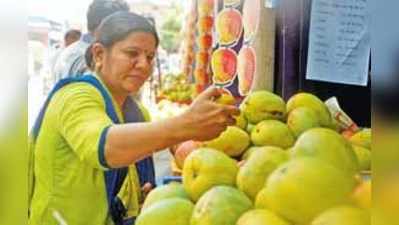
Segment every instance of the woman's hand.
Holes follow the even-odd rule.
[[[185,122],[185,127],[183,128],[187,135],[192,137],[191,140],[204,141],[212,139],[217,137],[229,126],[235,124],[235,119],[232,117],[235,115],[239,115],[239,110],[236,106],[230,105],[224,105],[216,103],[215,99],[220,96],[220,91],[214,87],[210,87],[197,97],[192,104],[187,112],[184,113],[181,117]]]
[[[133,164],[135,162],[148,156],[155,152],[188,140],[204,141],[213,139],[217,137],[229,126],[235,124],[235,119],[232,117],[239,114],[239,109],[235,106],[216,103],[215,100],[220,94],[218,89],[213,87],[208,89],[197,97],[188,110],[180,116],[160,121],[148,123],[134,123],[117,125],[113,125],[108,132],[105,148],[105,157],[108,165],[112,168],[118,168]]]

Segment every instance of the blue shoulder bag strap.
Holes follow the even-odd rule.
[[[151,183],[153,187],[156,187],[155,172],[153,159],[151,156],[141,160],[135,164],[138,172],[140,184],[142,187],[146,183]],[[123,107],[123,111],[125,122],[144,122],[145,120],[142,112],[136,102],[129,97],[126,101]]]
[[[141,187],[146,183],[151,183],[154,188],[156,184],[155,179],[155,172],[153,158],[150,156],[135,163],[138,174]],[[129,123],[136,122],[144,122],[145,120],[142,112],[136,102],[132,98],[128,97],[123,106],[123,113],[125,122]],[[123,225],[131,225],[135,224],[135,218],[128,218],[123,221]],[[119,204],[122,209],[123,205],[119,200]]]
[[[55,86],[50,93],[45,102],[36,120],[32,131],[34,140],[36,140],[39,134],[40,130],[46,110],[51,100],[55,93],[63,87],[69,84],[76,82],[84,82],[92,85],[98,89],[104,99],[106,106],[106,110],[107,114],[116,125],[120,123],[115,110],[112,103],[112,99],[104,88],[98,80],[94,76],[90,75],[86,75],[78,78],[68,78],[60,80]],[[123,225],[124,223],[123,218],[126,214],[126,210],[119,198],[118,199],[117,195],[123,183],[128,171],[128,168],[121,168],[119,169],[115,169],[109,170],[104,172],[107,192],[107,197],[110,213],[115,225]],[[103,132],[103,136],[101,137],[100,141],[104,142],[106,132]]]

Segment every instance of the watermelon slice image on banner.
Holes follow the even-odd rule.
[[[240,4],[241,0],[224,0],[224,6],[238,6],[236,5]],[[248,0],[246,1],[250,1],[252,0]]]
[[[241,14],[238,10],[230,8],[224,8],[218,15],[216,19],[216,30],[218,38],[218,42],[222,45],[229,45],[233,44],[237,42],[241,36],[243,28],[242,22],[242,18]]]
[[[244,2],[243,11],[243,18],[244,36],[244,40],[247,41],[252,40],[255,35],[257,31],[259,23],[260,15],[260,9],[261,5],[260,0],[247,0]]]
[[[243,96],[247,95],[251,89],[253,82],[256,70],[256,57],[255,50],[250,46],[243,46],[239,53],[238,58],[238,71],[239,89],[239,93]]]
[[[211,61],[211,65],[213,73],[213,80],[216,85],[225,85],[231,83],[234,79],[236,75],[237,67],[237,55],[233,50],[226,48],[220,48],[213,52]]]

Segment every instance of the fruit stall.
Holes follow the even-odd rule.
[[[273,90],[274,62],[274,40],[275,30],[272,25],[275,20],[275,10],[269,8],[261,7],[261,1],[219,1],[209,0],[207,1],[191,1],[191,6],[188,13],[186,25],[183,32],[184,38],[182,46],[182,70],[189,80],[193,80],[195,84],[195,89],[197,93],[202,91],[210,85],[216,85],[223,88],[238,98],[246,95],[251,89],[264,89]]]
[[[173,148],[173,182],[166,182],[150,192],[144,202],[142,210],[136,221],[137,225],[161,224],[160,217],[163,225],[338,225],[370,225],[371,195],[371,150],[370,107],[369,103],[363,103],[369,92],[368,60],[362,78],[356,81],[340,80],[333,82],[331,77],[312,79],[306,70],[313,71],[311,54],[307,51],[312,44],[310,22],[314,16],[311,10],[311,1],[303,0],[294,1],[222,0],[192,0],[185,27],[185,38],[182,43],[182,71],[181,79],[191,83],[191,92],[194,96],[210,86],[218,86],[221,90],[221,97],[215,102],[239,106],[241,113],[236,118],[236,124],[229,127],[216,139],[204,142],[190,140]],[[348,99],[357,103],[357,109],[348,106]]]
[[[158,103],[162,100],[167,100],[181,104],[190,104],[192,100],[193,94],[193,85],[188,82],[184,74],[165,74],[162,81],[163,85],[162,88],[158,94],[157,97],[156,102]]]
[[[285,102],[280,96],[264,90],[251,92],[240,105],[241,113],[236,119],[236,125],[229,127],[216,139],[204,142],[188,141],[178,146],[175,152],[176,166],[181,168],[181,183],[172,182],[157,188],[150,192],[146,199],[136,225],[159,224],[157,217],[173,216],[173,224],[236,224],[240,225],[255,224],[276,224],[280,225],[299,224],[311,224],[315,225],[330,224],[369,224],[369,216],[371,205],[371,130],[366,128],[361,129],[342,111],[334,104],[334,99],[326,103],[310,93],[298,93]]]

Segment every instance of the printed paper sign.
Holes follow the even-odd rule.
[[[366,86],[368,82],[369,59],[370,51],[370,39],[369,28],[370,14],[367,5],[367,0],[314,0],[312,6],[308,56],[307,73],[306,75],[307,79],[331,82]]]

